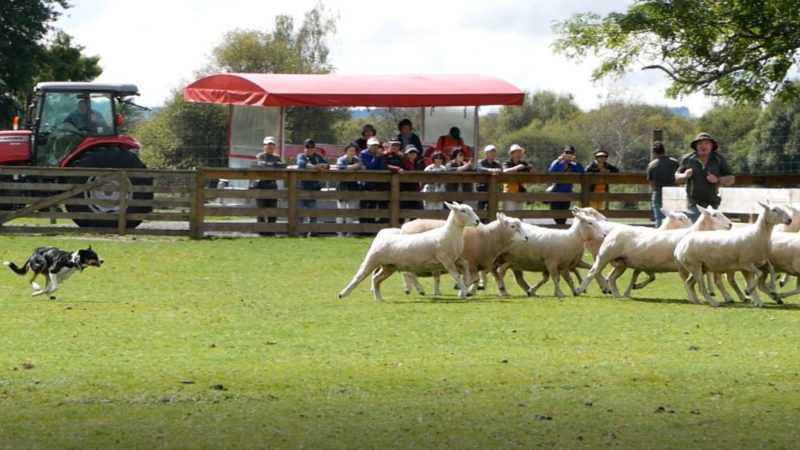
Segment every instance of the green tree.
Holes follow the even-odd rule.
[[[539,91],[532,94],[527,92],[522,106],[504,106],[496,116],[492,116],[481,122],[481,141],[488,143],[504,142],[509,134],[525,129],[532,125],[539,128],[549,124],[568,121],[580,114],[580,110],[574,102],[572,97],[560,95],[550,91]]]
[[[0,123],[8,124],[14,115],[18,114],[25,95],[32,87],[34,79],[41,70],[42,63],[47,59],[46,47],[43,43],[46,36],[52,29],[52,25],[69,5],[67,0],[5,0],[0,8]]]
[[[276,17],[272,32],[253,30],[236,30],[225,33],[221,44],[212,50],[213,63],[205,70],[213,72],[272,73],[299,73],[322,74],[329,73],[334,69],[328,60],[329,50],[325,41],[336,32],[336,17],[329,16],[323,4],[318,2],[315,7],[306,13],[302,25],[295,31],[294,20],[289,16],[280,14]],[[309,136],[324,142],[332,142],[336,140],[335,124],[349,116],[347,109],[336,109],[293,107],[286,110],[286,137],[288,142],[301,142]]]
[[[735,143],[732,150],[732,157],[737,163],[739,171],[755,173],[795,173],[800,172],[800,103],[793,101],[787,101],[777,100],[770,103],[759,116],[754,127],[745,138]]]
[[[756,126],[757,121],[761,113],[761,108],[747,105],[716,105],[712,109],[705,113],[699,120],[698,130],[709,132],[719,143],[721,152],[727,159],[735,170],[741,170],[747,167],[747,155],[753,151],[750,141],[746,139],[749,134]]]
[[[224,105],[183,102],[183,88],[174,91],[171,99],[166,105],[152,120],[132,125],[131,134],[141,142],[143,147],[141,153],[142,160],[150,167],[181,169],[206,166],[227,166],[227,120],[228,110]]]
[[[594,149],[601,148],[609,152],[609,161],[617,166],[623,171],[644,171],[650,159],[651,138],[653,129],[664,129],[664,141],[667,148],[677,148],[679,154],[684,141],[696,127],[694,120],[677,115],[665,107],[612,101],[580,116],[575,122],[576,131],[581,135],[582,140],[589,143],[586,160],[592,160]]]
[[[39,71],[36,76],[35,82],[44,81],[79,81],[92,80],[101,74],[102,70],[99,66],[100,56],[86,56],[82,53],[85,47],[80,45],[73,45],[72,37],[62,31],[58,31],[51,45],[45,49]]]
[[[673,81],[666,95],[677,97],[696,92],[727,98],[739,103],[758,102],[773,97],[788,99],[798,97],[798,86],[788,81],[788,76],[797,63],[797,50],[800,46],[800,11],[795,0],[732,0],[726,1],[704,0],[638,0],[623,13],[612,13],[603,17],[594,13],[580,13],[554,25],[554,30],[561,36],[554,44],[555,50],[574,59],[583,59],[591,53],[602,58],[592,75],[595,80],[611,75],[619,75],[636,68],[660,70]]]

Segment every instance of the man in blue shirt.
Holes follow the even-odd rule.
[[[561,155],[551,163],[548,172],[556,173],[560,172],[585,173],[584,167],[576,160],[575,149],[572,145],[566,145]],[[557,183],[550,192],[563,192],[567,193],[572,192],[573,188],[572,184],[562,183]],[[570,206],[570,202],[550,202],[550,210],[567,210]],[[556,224],[566,224],[566,218],[554,218]]]

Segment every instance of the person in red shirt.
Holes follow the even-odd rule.
[[[446,157],[448,161],[452,159],[452,151],[457,148],[461,148],[464,153],[465,160],[470,160],[472,157],[472,152],[470,147],[465,144],[464,140],[460,135],[460,129],[457,127],[451,127],[448,134],[439,137],[436,146],[428,152],[432,155],[435,152],[441,152]],[[426,157],[430,157],[430,155],[426,155]]]

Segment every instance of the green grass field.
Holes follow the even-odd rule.
[[[201,241],[0,236],[2,259],[23,263],[35,246],[52,245],[73,250],[90,243],[106,261],[102,268],[88,268],[62,285],[55,300],[31,297],[27,280],[4,268],[0,275],[0,337],[0,448],[540,448],[796,448],[799,436],[800,312],[794,300],[760,309],[741,303],[720,308],[688,304],[677,275],[664,275],[633,299],[616,299],[601,295],[594,284],[582,298],[524,297],[509,275],[510,298],[497,297],[493,281],[486,292],[466,301],[459,300],[448,279],[443,299],[402,294],[400,278],[395,275],[384,284],[385,303],[375,303],[365,281],[345,300],[336,298],[362,260],[370,239],[222,239]],[[552,294],[551,283],[539,292]]]

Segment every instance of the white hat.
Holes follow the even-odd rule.
[[[276,141],[274,137],[270,136],[266,136],[263,140],[263,144],[265,145],[270,144],[276,144]]]
[[[369,146],[374,145],[381,145],[381,144],[380,140],[374,137],[370,137],[367,141],[367,145]]]
[[[488,145],[486,145],[483,152],[496,151],[496,147],[494,145],[490,144]]]
[[[521,146],[517,144],[512,144],[509,150],[509,153],[516,151],[522,151],[524,150]]]

